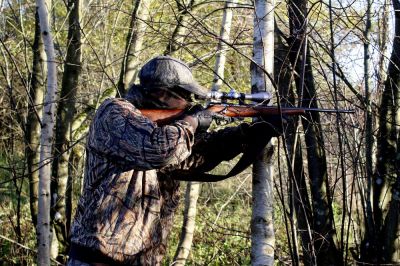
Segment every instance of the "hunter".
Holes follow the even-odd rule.
[[[105,100],[97,110],[91,125],[86,144],[86,162],[83,188],[71,230],[71,242],[68,266],[89,265],[160,265],[167,248],[167,239],[172,227],[174,217],[180,198],[179,188],[180,180],[193,181],[217,181],[225,178],[206,174],[221,162],[231,159],[243,152],[250,146],[259,145],[266,145],[271,138],[279,135],[275,126],[268,122],[245,123],[213,132],[207,132],[214,114],[192,103],[193,96],[203,96],[208,92],[195,81],[189,68],[184,62],[167,56],[159,56],[150,60],[140,69],[139,76],[140,84],[131,86],[124,98],[114,98]],[[161,109],[187,108],[186,114],[166,125],[159,125],[142,114],[139,110],[144,108]]]

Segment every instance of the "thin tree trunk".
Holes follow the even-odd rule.
[[[52,205],[54,208],[52,211],[52,216],[58,241],[59,251],[61,256],[65,256],[68,249],[68,239],[69,229],[65,226],[71,222],[67,221],[66,212],[66,196],[69,173],[69,159],[71,152],[72,138],[71,133],[71,127],[75,113],[75,104],[81,67],[81,40],[80,17],[80,0],[68,0],[69,25],[67,43],[68,45],[61,88],[61,98],[59,103],[57,116],[56,135],[53,169],[53,175],[55,178],[55,187],[52,193],[54,201]]]
[[[382,263],[389,263],[400,264],[400,201],[400,171],[397,169],[397,179],[396,183],[392,187],[392,195],[387,215],[386,216],[383,227],[383,239],[382,244],[383,258]],[[398,148],[397,156],[399,156],[400,152]],[[398,141],[398,145],[400,144]]]
[[[340,171],[342,182],[342,210],[341,229],[340,227],[341,235],[340,239],[341,257],[339,253],[336,259],[338,260],[345,255],[344,262],[346,265],[347,261],[347,245],[345,245],[346,238],[345,235],[346,232],[345,227],[345,223],[347,211],[347,194],[347,179],[346,168],[344,160],[345,154],[343,151],[343,140],[344,142],[341,126],[341,116],[338,112],[336,115],[336,126],[338,145],[339,151]],[[336,47],[334,35],[334,24],[333,13],[332,0],[329,0],[329,5],[330,45],[330,56],[332,60],[331,64],[332,74],[334,106],[338,110],[338,103],[339,99],[337,81],[336,68],[337,68],[335,47]],[[337,261],[336,264],[343,264],[343,261]],[[329,193],[329,180],[327,185],[327,189]],[[351,219],[351,215],[350,213],[349,219]],[[332,222],[333,220],[333,213],[332,215]],[[347,236],[349,233],[347,231]]]
[[[300,137],[297,133],[296,125],[298,125],[298,121],[294,121],[293,125],[289,126],[286,132],[287,137],[287,145],[289,150],[290,162],[289,168],[293,169],[291,184],[291,195],[293,198],[293,203],[294,207],[299,231],[301,238],[301,244],[303,252],[303,261],[304,265],[316,265],[316,255],[312,241],[312,218],[311,205],[308,192],[304,166],[303,163],[303,157]]]
[[[149,8],[151,1],[136,0],[134,4],[133,13],[132,11],[130,26],[126,41],[125,53],[122,64],[120,76],[118,84],[118,92],[121,97],[126,93],[129,88],[130,84],[134,83],[137,74],[139,69],[140,62],[138,56],[141,51],[146,25],[143,21],[147,20],[149,13]]]
[[[195,182],[189,182],[187,186],[185,200],[184,223],[183,223],[180,241],[174,259],[174,265],[184,265],[188,257],[192,244],[193,234],[195,230],[195,220],[197,200],[201,189],[201,183]],[[217,50],[217,58],[215,66],[215,75],[213,83],[213,90],[218,90],[224,77],[224,73],[226,58],[226,54],[225,52],[226,46],[225,42],[229,40],[229,37],[232,20],[232,12],[231,8],[236,0],[231,3],[226,3],[220,32],[222,40],[219,43]]]
[[[50,265],[51,228],[50,223],[50,214],[51,194],[50,190],[51,174],[52,142],[53,142],[55,118],[57,95],[57,74],[53,40],[50,28],[48,10],[44,0],[37,0],[36,3],[39,15],[40,27],[47,58],[47,89],[44,102],[42,121],[42,128],[40,142],[39,187],[38,210],[37,235],[38,245],[38,251],[37,262],[39,266],[45,266]]]
[[[330,198],[326,158],[324,147],[324,143],[320,121],[320,117],[318,113],[306,114],[302,119],[303,127],[305,131],[305,140],[307,148],[308,170],[311,186],[311,194],[313,205],[313,221],[312,228],[315,232],[313,239],[314,249],[317,254],[317,261],[318,265],[340,265],[342,260],[339,256],[337,249],[333,240],[334,231],[333,224],[333,216]],[[296,78],[297,94],[302,105],[308,107],[318,108],[316,91],[307,41],[306,31],[307,23],[306,19],[307,9],[307,1],[301,0],[294,0],[290,2],[289,12],[292,42],[290,46],[292,50],[289,56],[296,73]]]
[[[176,0],[177,5],[179,13],[176,22],[177,24],[174,30],[168,45],[165,51],[164,50],[164,55],[171,55],[171,56],[176,52],[183,46],[185,34],[189,17],[189,12],[192,11],[192,8],[195,2],[195,0],[189,0],[188,4],[185,3],[185,0]]]
[[[217,52],[216,57],[215,71],[212,89],[214,91],[218,91],[223,83],[225,67],[227,49],[228,47],[227,43],[229,42],[229,38],[232,22],[232,18],[233,14],[232,7],[235,7],[236,0],[232,0],[225,3],[222,23],[220,33],[220,37],[221,39],[218,44]]]
[[[368,183],[367,196],[367,202],[371,205],[369,201],[371,197],[372,179],[373,170],[372,161],[373,135],[372,113],[371,104],[371,100],[370,81],[369,77],[370,73],[370,65],[369,67],[370,59],[370,51],[369,53],[370,42],[369,38],[371,27],[371,0],[367,0],[367,4],[366,25],[364,33],[364,82],[365,90],[366,112],[366,123],[365,141],[366,149],[365,153],[366,161],[366,170]],[[368,209],[372,211],[372,207]]]
[[[377,203],[379,206],[379,200],[375,201],[372,196],[373,180],[373,164],[372,160],[373,144],[373,128],[372,111],[371,100],[370,81],[369,76],[370,68],[369,64],[371,59],[369,50],[370,45],[371,17],[371,6],[372,2],[371,0],[367,0],[366,18],[364,34],[364,69],[365,105],[365,148],[366,178],[367,182],[365,200],[366,209],[365,218],[365,234],[364,238],[368,243],[362,243],[361,252],[362,261],[363,259],[371,255],[370,251],[376,249],[378,234],[379,230],[381,222],[374,219],[375,214],[379,214],[376,208]]]
[[[370,42],[369,38],[371,27],[371,0],[367,0],[367,5],[366,24],[364,32],[364,83],[365,91],[366,113],[366,120],[365,141],[366,149],[365,153],[366,161],[366,169],[368,184],[368,198],[370,198],[372,174],[373,174],[372,158],[373,138],[373,130],[372,117],[371,102],[370,79],[369,80],[370,70],[370,65],[369,67],[370,59],[370,51],[369,53]]]
[[[251,225],[251,261],[252,265],[274,265],[274,260],[275,238],[273,224],[273,158],[274,148],[273,141],[271,141],[260,156],[253,165],[252,197],[253,201]],[[251,63],[251,86],[253,94],[260,91],[268,91],[272,93],[272,81],[268,79],[264,70],[273,77],[274,55],[274,16],[275,0],[256,0],[255,3],[253,45],[253,59],[255,63]]]
[[[40,127],[42,112],[43,100],[45,81],[46,55],[44,50],[43,43],[40,33],[39,18],[37,10],[35,13],[35,33],[33,47],[33,58],[32,75],[30,85],[30,90],[28,104],[28,111],[29,109],[26,125],[26,152],[28,171],[28,177],[30,186],[30,207],[32,222],[36,228],[37,223],[38,203],[38,194],[39,172],[38,170],[40,158],[40,148],[39,144],[40,134]]]
[[[379,55],[377,83],[378,85],[378,92],[382,92],[384,89],[386,77],[386,69],[385,69],[387,58],[388,39],[389,29],[389,16],[390,0],[384,0],[381,13],[380,14],[380,18],[378,26],[380,30],[378,34],[378,43]]]
[[[309,175],[311,182],[311,191],[313,202],[313,212],[315,236],[314,246],[316,251],[318,250],[317,259],[318,264],[325,265],[342,265],[342,260],[334,242],[333,237],[335,233],[333,226],[333,214],[330,194],[325,150],[319,113],[313,113],[305,116],[302,120],[303,127],[305,131],[305,139],[307,147],[308,169]],[[306,59],[306,86],[307,88],[304,92],[304,99],[317,99],[311,67],[311,62],[309,54]],[[304,106],[319,108],[315,100],[308,101],[303,99]]]
[[[174,265],[185,265],[187,259],[191,248],[193,237],[195,229],[195,221],[197,209],[197,201],[199,196],[200,190],[200,183],[196,182],[188,182],[187,185],[185,197],[185,203],[184,218],[181,235],[180,234],[180,239],[176,253],[174,257]]]
[[[288,160],[287,164],[290,181],[290,200],[294,209],[299,233],[301,237],[301,244],[303,251],[303,261],[304,265],[316,265],[315,251],[312,242],[312,233],[311,229],[312,215],[309,193],[307,189],[307,182],[303,163],[302,144],[300,136],[298,133],[299,127],[299,118],[293,117],[285,132]],[[276,47],[275,51],[276,55],[275,65],[275,69],[280,69],[281,71],[275,74],[278,82],[278,87],[282,98],[281,105],[295,106],[295,95],[290,64],[288,57],[289,49],[282,41],[278,34],[276,38]],[[293,252],[294,259],[298,262],[298,256]],[[297,234],[296,231],[291,234]],[[294,266],[297,263],[292,262]],[[293,242],[293,246],[297,244]]]

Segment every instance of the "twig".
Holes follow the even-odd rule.
[[[21,244],[14,240],[2,235],[0,235],[0,238],[16,245],[20,247],[33,253],[38,253],[37,251],[30,248],[22,244]],[[54,259],[52,259],[50,260],[58,265],[63,265],[63,264]]]

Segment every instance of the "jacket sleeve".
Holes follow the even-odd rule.
[[[174,170],[187,170],[193,172],[208,172],[214,168],[223,161],[227,161],[232,159],[244,151],[247,145],[247,141],[242,128],[249,125],[244,124],[234,127],[228,127],[218,131],[196,134],[195,141],[193,148],[192,154],[177,167],[169,167],[162,169],[162,172],[174,179],[180,179],[178,175],[179,171]],[[195,181],[201,181],[200,179]]]
[[[145,117],[141,115],[140,111],[127,101],[118,99],[112,99],[105,102],[99,109],[96,114],[89,133],[88,142],[88,148],[95,153],[106,158],[116,164],[129,169],[143,170],[158,169],[170,165],[178,165],[190,155],[194,141],[194,130],[189,123],[182,121],[177,121],[172,124],[160,127]]]

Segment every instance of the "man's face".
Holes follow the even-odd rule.
[[[148,91],[146,96],[156,105],[160,107],[160,108],[171,109],[183,109],[187,108],[190,104],[190,93],[186,92],[181,89],[177,88],[178,89],[169,89],[162,88],[158,89],[153,89],[149,91]]]

